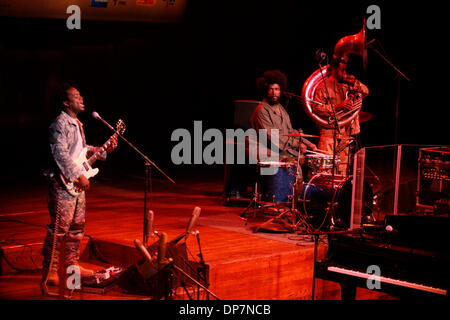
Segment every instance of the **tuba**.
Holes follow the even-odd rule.
[[[320,103],[313,100],[317,88],[328,76],[327,72],[329,64],[314,71],[305,82],[302,89],[302,101],[307,115],[319,126],[327,128],[333,128],[333,127],[328,118],[321,117],[314,112],[313,104]],[[342,58],[346,57],[350,54],[355,54],[362,57],[364,70],[366,69],[367,59],[367,48],[365,40],[365,20],[363,26],[363,27],[359,33],[341,38],[336,44],[334,49],[333,58]],[[362,107],[360,106],[342,114],[337,114],[338,122],[339,126],[345,126],[355,119]]]

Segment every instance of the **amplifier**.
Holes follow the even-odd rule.
[[[417,196],[417,204],[421,205],[432,206],[442,208],[442,203],[450,204],[450,147],[442,146],[440,147],[421,148],[419,151]]]

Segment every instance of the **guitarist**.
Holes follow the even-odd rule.
[[[346,68],[348,59],[347,55],[341,58],[334,56],[330,62],[325,82],[318,86],[314,98],[315,101],[324,103],[324,105],[315,104],[314,112],[322,117],[331,117],[333,114],[331,104],[334,106],[336,112],[342,110],[346,111],[351,110],[354,106],[353,98],[359,94],[361,99],[367,97],[369,93],[367,86],[360,82],[353,76],[346,73]],[[346,147],[352,138],[358,138],[360,133],[359,114],[353,121],[344,127],[340,127],[341,135],[337,134],[337,150],[343,149],[337,156],[340,160],[340,164],[338,170],[338,174],[347,175],[349,152],[349,147]],[[325,151],[330,154],[333,154],[333,145],[334,129],[329,129],[321,126],[318,148]],[[329,96],[331,101],[327,100]]]
[[[48,206],[51,222],[47,227],[47,231],[43,247],[43,276],[42,283],[46,285],[58,285],[59,281],[57,264],[64,258],[65,266],[75,265],[80,267],[82,277],[92,275],[94,271],[83,268],[78,265],[79,251],[79,246],[84,234],[85,224],[85,190],[89,189],[90,184],[88,179],[83,174],[82,170],[73,162],[84,148],[88,147],[88,153],[98,151],[99,147],[86,145],[85,137],[82,123],[77,118],[78,114],[85,110],[83,99],[78,90],[69,84],[62,84],[58,98],[62,111],[51,124],[49,128],[49,142],[52,166],[44,173],[49,182],[48,195]],[[71,182],[76,181],[81,191],[78,195],[74,196],[68,193],[60,178],[60,173]],[[101,156],[101,160],[105,160],[107,155],[117,147],[117,137],[114,137],[110,146]],[[61,242],[65,243],[64,250],[59,247]],[[65,252],[65,257],[59,257],[59,252]]]

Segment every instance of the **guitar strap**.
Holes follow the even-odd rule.
[[[82,123],[77,119],[75,119],[77,122],[80,133],[82,140],[83,149],[85,146],[86,148],[86,141],[85,137]]]

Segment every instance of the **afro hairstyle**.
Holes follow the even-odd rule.
[[[266,71],[265,71],[262,77],[257,78],[256,83],[256,87],[264,92],[266,91],[269,85],[274,84],[278,84],[283,92],[287,87],[287,78],[284,73],[283,73],[279,70],[268,70]]]

